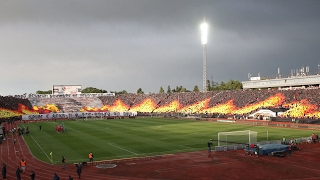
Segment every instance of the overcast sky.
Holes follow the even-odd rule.
[[[209,25],[207,48],[207,78],[216,82],[233,80],[244,81],[248,79],[248,74],[266,76],[276,75],[279,67],[281,74],[289,74],[292,69],[298,69],[304,66],[309,66],[311,71],[317,71],[320,63],[320,0],[314,0],[207,0],[26,0],[0,0],[0,95],[13,95],[27,93],[34,93],[38,90],[49,90],[54,85],[80,85],[84,88],[93,87],[110,91],[117,91],[126,90],[133,93],[140,87],[145,93],[152,92],[159,92],[161,85],[166,91],[169,84],[173,89],[177,86],[183,86],[191,91],[196,84],[202,90],[203,66],[203,48],[201,41],[200,25],[204,18]]]

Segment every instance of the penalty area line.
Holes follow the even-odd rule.
[[[120,149],[128,152],[133,154],[138,155],[138,154],[133,152],[120,147],[110,143],[107,143],[110,145]]]

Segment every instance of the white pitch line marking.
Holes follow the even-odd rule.
[[[129,152],[133,154],[138,155],[138,154],[133,152],[120,147],[112,144],[111,143],[107,143],[110,145],[125,151]]]
[[[179,146],[192,149],[192,148],[187,146],[181,145],[179,145]]]
[[[51,162],[52,162],[51,157],[50,159],[48,155],[47,154],[46,152],[45,154],[45,152],[37,142],[33,137],[31,134],[30,135],[34,141],[42,151]]]

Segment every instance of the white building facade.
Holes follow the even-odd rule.
[[[310,76],[294,76],[287,78],[266,79],[261,80],[260,78],[256,80],[251,78],[251,80],[249,81],[242,81],[243,89],[259,89],[270,88],[289,89],[300,89],[313,87],[315,88],[319,88],[320,82],[320,75],[312,75]]]

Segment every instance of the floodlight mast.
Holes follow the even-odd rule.
[[[207,23],[205,21],[204,19],[204,21],[201,25],[200,27],[201,31],[201,40],[203,47],[203,92],[207,92],[207,81],[206,68],[207,70],[206,65],[206,47],[207,41],[208,27]]]

